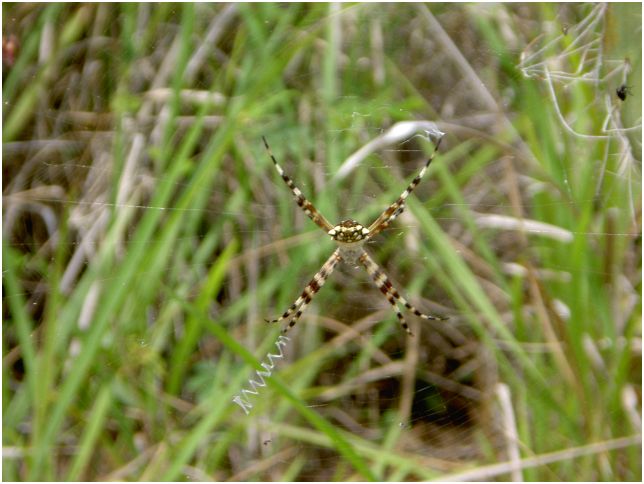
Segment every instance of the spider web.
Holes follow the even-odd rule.
[[[606,35],[609,4],[596,4],[581,21],[571,26],[563,25],[558,35],[545,33],[534,39],[522,52],[519,67],[524,76],[542,81],[547,87],[550,101],[555,109],[562,127],[572,136],[585,140],[616,139],[619,144],[619,160],[617,170],[618,175],[628,180],[629,190],[635,184],[639,184],[640,175],[636,169],[638,161],[635,157],[633,147],[641,154],[641,114],[629,124],[629,119],[622,115],[622,102],[616,92],[622,88],[629,92],[628,81],[632,68],[629,58],[611,59],[606,56]],[[574,87],[580,84],[588,84],[596,93],[595,102],[586,106],[584,110],[574,111],[567,117],[561,113],[560,103]],[[603,113],[604,120],[599,132],[586,131],[582,118],[589,113]],[[599,177],[597,191],[601,189],[603,177]],[[630,208],[635,214],[635,206]],[[632,133],[634,137],[627,138]]]
[[[512,47],[519,54],[518,72],[544,86],[566,141],[581,146],[610,139],[618,144],[595,163],[600,174],[593,194],[598,200],[614,174],[629,191],[631,225],[574,231],[556,220],[538,219],[539,210],[551,204],[562,211],[577,203],[575,196],[546,198],[540,195],[560,189],[535,169],[540,158],[518,134],[485,74],[485,63],[501,61],[501,54],[477,43],[460,24],[465,14],[488,16],[499,14],[482,5],[435,11],[422,6],[372,8],[331,6],[325,21],[338,44],[339,64],[350,62],[341,56],[344,48],[359,60],[345,68],[356,75],[365,70],[360,59],[369,58],[368,70],[380,92],[387,92],[388,63],[417,66],[407,74],[433,111],[427,107],[391,101],[386,94],[374,93],[375,101],[367,106],[352,95],[341,96],[331,128],[314,133],[292,123],[282,130],[278,113],[261,126],[277,158],[304,193],[330,220],[377,216],[405,187],[431,151],[430,134],[447,132],[447,141],[403,214],[366,249],[391,277],[397,289],[419,309],[451,315],[450,322],[420,322],[406,313],[416,337],[410,341],[397,323],[393,312],[364,271],[341,264],[304,314],[276,359],[275,338],[262,320],[282,312],[334,248],[298,208],[272,167],[254,129],[236,134],[237,165],[228,156],[207,203],[197,208],[181,206],[178,198],[156,205],[154,196],[161,185],[179,194],[189,182],[159,170],[148,148],[168,146],[166,122],[174,98],[169,88],[174,45],[166,38],[159,40],[154,76],[136,80],[149,86],[137,111],[123,120],[122,139],[117,140],[101,119],[100,98],[92,109],[77,109],[72,80],[60,98],[65,109],[46,111],[29,142],[5,143],[3,234],[22,255],[68,253],[59,281],[60,294],[71,294],[104,244],[110,244],[117,260],[134,250],[134,226],[150,212],[179,213],[197,227],[185,235],[196,253],[209,243],[219,255],[228,241],[240,240],[240,246],[208,311],[213,320],[227,321],[229,333],[287,384],[317,364],[309,355],[320,355],[321,367],[307,380],[309,388],[296,388],[308,406],[348,434],[416,457],[421,464],[441,475],[461,472],[465,463],[518,461],[515,405],[492,353],[440,281],[443,266],[433,258],[421,213],[430,216],[468,264],[509,325],[513,309],[501,293],[477,249],[476,230],[492,234],[501,274],[528,279],[531,270],[522,262],[527,241],[535,245],[572,244],[578,235],[629,240],[641,230],[640,182],[641,114],[627,125],[614,87],[628,83],[632,62],[605,57],[606,4],[575,9],[576,21],[561,31],[556,19],[536,38],[513,37]],[[279,479],[292,462],[299,463],[298,480],[334,479],[339,453],[306,433],[311,426],[289,417],[275,388],[251,385],[244,379],[236,392],[255,387],[257,394],[246,394],[253,407],[247,412],[235,407],[235,420],[244,419],[244,440],[228,447],[225,462],[214,476],[190,465],[184,476],[197,479]],[[161,367],[168,342],[186,338],[185,318],[163,317],[164,299],[196,300],[214,257],[193,265],[136,268],[135,280],[143,287],[151,274],[161,274],[166,282],[162,294],[148,309],[149,320],[129,333],[105,337],[107,347],[125,343],[141,366],[147,357]],[[196,89],[183,91],[181,102],[224,106],[226,95],[207,92],[205,57],[215,45],[215,59],[226,59],[227,31],[239,20],[237,6],[203,7],[214,18],[187,66]],[[174,406],[188,414],[211,394],[220,362],[237,359],[210,334],[204,334],[195,351],[189,381]],[[462,200],[445,194],[443,169],[462,174],[469,156],[501,136],[514,137],[508,150],[517,160],[515,168],[506,156],[490,156],[461,187]],[[35,320],[46,317],[46,273],[33,264],[25,274],[25,296]],[[74,331],[90,329],[103,288],[117,282],[117,269],[107,269],[89,292]],[[539,280],[568,284],[581,275],[572,261],[560,261],[558,266],[534,267]],[[614,290],[625,315],[642,304],[631,274],[621,274]],[[284,75],[291,90],[317,82],[319,56],[308,70],[293,60]],[[598,95],[581,110],[569,109],[569,90],[587,83]],[[141,476],[95,463],[93,478],[132,479]],[[465,476],[475,480],[522,475],[511,466]],[[178,116],[176,141],[198,120],[192,108]],[[557,359],[549,341],[525,343],[528,353]],[[403,43],[387,30],[388,23],[402,20],[410,26]],[[312,122],[313,100],[297,98],[299,118]],[[553,297],[551,310],[564,322],[571,313],[564,300]],[[221,129],[220,115],[200,117],[209,136]],[[609,337],[588,339],[589,352],[611,349]],[[68,368],[84,344],[79,336],[70,339]],[[572,196],[576,177],[561,165],[566,192]],[[583,116],[602,117],[601,130],[588,130]],[[150,239],[148,250],[168,242],[161,235]],[[117,218],[125,226],[116,238],[110,228]],[[115,165],[114,149],[125,151],[123,166]],[[499,347],[509,343],[492,328],[488,328]],[[294,30],[285,51],[300,40],[301,31]],[[96,134],[85,138],[79,126],[92,126]],[[6,363],[20,373],[13,352]],[[213,449],[220,441],[216,429],[210,438]],[[520,9],[508,12],[529,24]],[[66,125],[74,126],[70,137],[61,135]],[[207,226],[221,221],[214,237]],[[515,181],[498,182],[507,171]],[[164,333],[152,330],[163,325],[173,328]],[[559,477],[556,470],[545,471],[552,480]],[[403,479],[421,478],[411,470]],[[368,16],[367,27],[355,19]],[[362,52],[361,34],[369,41]],[[257,378],[249,365],[248,378]]]

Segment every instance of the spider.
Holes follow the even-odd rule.
[[[347,219],[334,226],[307,200],[291,179],[284,171],[275,158],[265,138],[262,137],[266,149],[279,174],[291,191],[297,204],[311,220],[336,242],[337,248],[310,281],[296,300],[279,318],[265,321],[272,323],[277,323],[287,319],[288,324],[281,332],[285,334],[294,326],[306,308],[331,274],[340,260],[355,266],[357,261],[364,267],[375,284],[393,308],[402,327],[410,336],[414,336],[398,306],[398,302],[418,317],[428,320],[445,320],[449,318],[424,314],[409,303],[394,287],[385,273],[364,249],[363,245],[387,227],[404,210],[406,199],[420,182],[438,150],[442,136],[438,140],[432,154],[417,175],[394,203],[384,210],[381,214],[368,228],[353,219]]]

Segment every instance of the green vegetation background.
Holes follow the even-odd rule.
[[[592,15],[594,5],[520,4],[3,4],[3,480],[427,480],[465,474],[474,479],[579,480],[641,480],[641,129],[605,131],[607,118],[625,128],[641,123],[641,4],[610,4],[588,37],[575,28]],[[410,199],[405,214],[368,249],[419,308],[451,316],[447,323],[410,321],[417,337],[405,336],[383,298],[362,273],[346,267],[334,274],[292,333],[287,353],[248,416],[232,401],[273,346],[279,329],[263,322],[288,307],[334,247],[297,208],[262,147],[262,134],[300,187],[332,222],[349,217],[368,222],[397,197],[433,147],[420,137],[372,154],[342,181],[333,178],[346,157],[399,121],[431,120],[447,135],[426,179]],[[585,138],[563,128],[543,75],[526,78],[519,69],[520,55],[561,36],[540,55],[556,70],[579,73],[555,82],[559,113]],[[614,96],[622,75],[604,76],[629,60],[629,95],[624,102]],[[597,82],[581,82],[580,75],[591,65]]]

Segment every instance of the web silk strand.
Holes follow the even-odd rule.
[[[281,335],[276,340],[275,345],[279,354],[268,353],[265,359],[260,366],[265,370],[256,370],[257,379],[252,378],[248,380],[250,389],[243,388],[240,393],[234,397],[232,401],[240,406],[247,416],[253,407],[250,401],[250,395],[259,395],[258,389],[266,386],[266,378],[270,377],[275,366],[275,361],[284,357],[283,349],[290,340],[288,337]]]

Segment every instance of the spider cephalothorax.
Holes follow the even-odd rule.
[[[360,263],[392,306],[400,323],[411,337],[412,334],[397,304],[400,303],[417,316],[427,320],[441,320],[448,319],[422,313],[413,306],[395,289],[385,273],[371,258],[363,248],[363,244],[385,229],[405,209],[405,201],[409,195],[420,182],[438,149],[441,138],[437,142],[434,151],[418,174],[396,201],[383,211],[379,217],[367,228],[354,220],[348,219],[334,226],[307,200],[284,171],[273,155],[265,138],[263,138],[265,146],[279,174],[292,192],[297,203],[308,217],[327,233],[338,244],[337,248],[305,288],[300,296],[281,317],[269,322],[278,322],[289,319],[289,323],[283,330],[284,334],[294,326],[307,306],[340,261],[353,265]]]
[[[369,234],[369,229],[366,228],[358,222],[354,220],[349,219],[343,221],[327,232],[336,242],[345,243],[355,243],[366,239]]]

